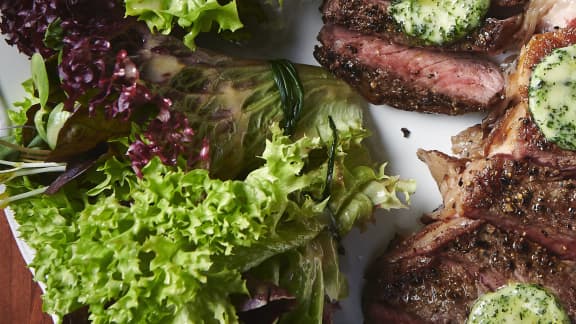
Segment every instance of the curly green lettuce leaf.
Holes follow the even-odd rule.
[[[96,323],[156,322],[179,323],[233,323],[237,321],[235,310],[229,299],[231,294],[247,294],[241,272],[260,263],[247,258],[250,253],[257,250],[268,256],[282,253],[301,245],[315,237],[325,226],[320,216],[327,202],[312,200],[303,193],[304,189],[322,184],[324,180],[316,171],[301,173],[309,152],[322,146],[317,139],[303,138],[294,142],[282,135],[278,127],[263,156],[267,163],[247,176],[244,181],[223,181],[210,178],[207,171],[198,169],[188,172],[169,168],[155,159],[143,169],[144,178],[140,179],[124,171],[131,167],[114,159],[109,160],[97,171],[106,173],[106,185],[96,187],[87,194],[86,189],[70,188],[71,184],[51,198],[37,196],[11,205],[22,228],[22,237],[38,252],[31,266],[37,271],[37,279],[47,285],[44,303],[46,310],[61,317],[83,305],[89,305],[91,320]],[[17,192],[25,189],[11,184],[8,190]],[[291,200],[292,196],[299,196],[298,202]],[[114,179],[121,176],[130,178],[122,180]],[[121,187],[119,195],[113,192]],[[89,176],[96,180],[100,176]]]
[[[175,24],[183,28],[186,32],[184,39],[184,43],[193,50],[196,46],[194,40],[200,32],[209,32],[213,27],[217,25],[220,31],[226,30],[235,31],[243,26],[239,16],[235,0],[231,1],[224,5],[222,5],[216,0],[182,1],[176,0],[125,0],[126,14],[130,16],[138,16],[138,19],[144,21],[152,31],[156,31],[166,34],[170,34]]]
[[[377,168],[370,167],[371,164],[359,163],[357,158],[362,155],[361,148],[348,153],[340,163],[336,165],[334,178],[337,179],[333,185],[330,206],[337,220],[337,229],[340,235],[344,237],[355,225],[363,229],[366,225],[374,220],[374,212],[376,208],[386,210],[404,208],[410,203],[410,196],[416,191],[416,181],[409,179],[402,179],[397,176],[390,176],[385,173],[386,163],[382,164]]]

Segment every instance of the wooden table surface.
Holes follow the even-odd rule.
[[[41,290],[35,281],[34,283],[31,273],[26,266],[13,237],[4,213],[0,211],[0,324],[52,324],[51,318],[46,314],[42,312],[41,295]]]

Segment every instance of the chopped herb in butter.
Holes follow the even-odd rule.
[[[561,323],[571,323],[568,316],[556,298],[550,293],[541,287],[533,284],[512,283],[493,292],[482,295],[473,306],[466,324],[517,323],[527,324],[534,323],[548,323],[552,324]]]
[[[529,109],[536,123],[546,138],[563,149],[576,150],[576,45],[557,49],[547,56],[535,67],[531,76],[529,87]]]
[[[428,44],[440,45],[452,42],[463,37],[479,26],[483,18],[486,14],[490,5],[490,0],[472,0],[468,1],[452,0],[394,0],[389,8],[389,12],[404,33],[422,40]]]

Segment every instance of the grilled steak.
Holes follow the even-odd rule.
[[[502,156],[517,160],[528,159],[540,164],[567,171],[576,169],[576,152],[562,149],[545,138],[534,122],[528,108],[528,96],[529,80],[533,69],[542,59],[556,48],[568,46],[576,43],[576,26],[552,32],[535,35],[522,50],[519,56],[516,70],[509,79],[507,93],[508,109],[500,111],[492,111],[483,124],[464,131],[453,138],[453,150],[458,156],[468,158],[476,158]]]
[[[377,36],[400,44],[412,46],[425,46],[421,40],[403,33],[387,11],[391,1],[373,0],[325,0],[321,8],[323,19],[325,23],[342,25],[351,30],[358,32]],[[483,24],[473,32],[452,44],[440,47],[442,50],[493,53],[498,53],[513,47],[519,47],[519,43],[522,39],[515,36],[521,28],[523,19],[523,8],[528,1],[524,0],[516,1],[492,1],[491,9]]]
[[[444,208],[436,214],[436,218],[462,216],[475,219],[483,219],[506,230],[517,230],[561,256],[576,260],[576,175],[574,170],[565,171],[533,163],[528,160],[516,160],[498,157],[468,161],[460,159],[455,159],[436,151],[419,151],[419,157],[429,165],[442,193],[444,201]]]
[[[533,121],[532,117],[525,102],[521,102],[514,107],[508,110],[497,122],[483,143],[483,155],[488,157],[499,156],[505,157],[516,160],[528,159],[538,164],[565,171],[576,171],[576,151],[566,150],[561,149],[555,144],[547,140]]]
[[[484,121],[489,125],[477,126],[464,132],[455,139],[454,146],[461,158],[451,157],[438,152],[419,151],[419,157],[427,163],[443,195],[444,208],[428,216],[433,219],[457,215],[466,217],[487,219],[493,223],[509,229],[517,228],[555,252],[569,257],[576,256],[576,251],[567,251],[572,247],[576,247],[576,234],[572,229],[576,224],[576,162],[576,151],[563,150],[546,139],[533,121],[528,109],[528,82],[533,66],[555,48],[569,45],[576,42],[576,29],[566,29],[561,31],[536,35],[522,50],[515,75],[515,92],[508,94],[513,97],[512,106],[494,121]],[[477,142],[470,144],[470,138]]]
[[[469,128],[453,138],[453,149],[457,156],[450,156],[437,151],[419,151],[418,155],[428,166],[442,194],[443,206],[423,219],[431,223],[410,238],[394,245],[371,265],[367,271],[363,305],[367,323],[409,322],[414,323],[461,323],[466,321],[473,302],[484,293],[495,290],[509,282],[539,284],[555,295],[568,313],[572,322],[576,322],[576,151],[567,151],[546,140],[533,121],[528,109],[528,86],[533,67],[554,49],[576,43],[576,28],[570,27],[562,30],[537,35],[523,48],[507,94],[509,101],[508,109],[493,114],[480,125]]]
[[[568,46],[576,43],[576,26],[570,26],[570,27],[551,32],[534,35],[526,45],[522,49],[519,56],[516,69],[510,78],[510,83],[507,90],[507,97],[514,103],[528,100],[528,90],[531,73],[535,65],[539,63],[544,57],[551,53],[554,49]]]
[[[463,218],[456,218],[427,225],[421,232],[394,246],[384,255],[376,260],[369,268],[366,274],[367,282],[364,289],[363,304],[366,323],[464,323],[474,301],[483,293],[494,290],[510,281],[540,284],[557,296],[573,321],[576,320],[576,265],[574,261],[562,260],[541,245],[516,232],[506,232],[484,221],[475,221]]]
[[[500,102],[504,86],[504,79],[497,65],[489,61],[468,55],[435,51],[427,49],[406,47],[372,36],[357,33],[335,25],[324,25],[318,37],[322,45],[315,48],[314,57],[327,69],[353,86],[369,101],[375,104],[388,104],[401,109],[423,112],[455,115],[475,111],[482,111]]]

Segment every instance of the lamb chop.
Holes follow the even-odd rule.
[[[572,170],[566,171],[536,164],[526,159],[516,160],[500,157],[468,161],[451,159],[438,151],[420,151],[419,155],[427,164],[447,168],[447,172],[441,172],[437,167],[432,171],[435,179],[439,181],[444,200],[444,208],[433,214],[434,218],[466,217],[474,219],[484,219],[497,226],[510,231],[519,231],[529,238],[538,242],[560,256],[576,260],[576,173]]]

